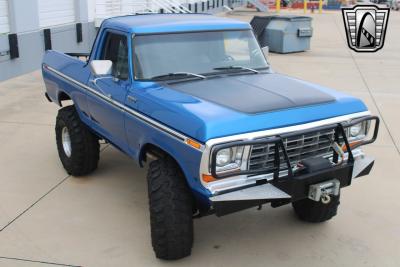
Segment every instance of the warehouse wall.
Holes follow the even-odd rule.
[[[33,32],[23,33],[18,35],[18,43],[19,57],[11,60],[9,54],[0,57],[0,80],[4,80],[39,69],[41,64],[42,58],[45,52],[44,37],[43,31],[37,31]],[[92,23],[82,23],[82,33],[83,41],[79,43],[76,42],[76,29],[75,25],[68,25],[55,27],[51,28],[51,37],[52,49],[67,52],[85,52],[90,51],[96,32],[93,21]],[[8,36],[0,36],[0,51],[9,49]]]
[[[90,52],[97,30],[96,26],[100,21],[106,17],[119,15],[138,11],[126,9],[126,5],[114,10],[108,10],[98,6],[106,3],[119,4],[116,2],[131,1],[133,6],[138,4],[133,0],[22,0],[0,0],[0,81],[33,71],[40,68],[41,62],[46,49],[45,44],[45,30],[50,30],[50,35],[51,45],[51,49],[66,52]],[[186,7],[190,7],[192,12],[202,12],[213,13],[222,11],[222,2],[226,5],[230,4],[238,6],[242,1],[234,0],[208,0],[203,1],[189,0],[176,0],[184,3]],[[77,39],[77,23],[82,24],[82,39],[79,43]],[[17,42],[17,47],[14,42],[9,43],[12,36]],[[141,0],[139,2],[145,2]]]
[[[5,27],[1,28],[0,35],[0,80],[3,80],[39,69],[41,64],[42,58],[45,52],[45,42],[44,29],[50,29],[51,49],[58,50],[65,52],[85,52],[89,51],[96,33],[93,20],[95,18],[89,16],[89,8],[94,8],[94,0],[18,0],[0,0],[0,7],[7,6],[8,20],[8,33]],[[13,58],[10,49],[9,34],[16,33],[17,45],[18,49],[17,57]],[[82,41],[78,43],[76,25],[78,23],[82,23]],[[2,2],[8,2],[5,6]]]

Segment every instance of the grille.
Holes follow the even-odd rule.
[[[288,156],[292,166],[296,165],[299,161],[309,158],[331,155],[333,151],[332,146],[332,140],[334,140],[334,129],[329,130],[326,130],[293,136],[283,139],[283,142],[288,154]],[[264,144],[260,145],[254,145],[251,150],[249,161],[249,170],[259,170],[272,171],[274,167],[274,156],[275,144]],[[280,155],[282,170],[286,166],[282,150],[280,149]]]

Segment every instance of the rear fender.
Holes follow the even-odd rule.
[[[63,101],[72,100],[78,111],[78,112],[88,117],[87,94],[85,87],[89,78],[90,71],[85,62],[75,58],[56,51],[49,50],[46,53],[43,60],[42,71],[43,77],[46,87],[46,92],[48,99],[62,107]]]

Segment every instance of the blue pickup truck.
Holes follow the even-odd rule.
[[[148,166],[148,188],[152,244],[156,257],[163,259],[177,259],[190,255],[193,242],[193,219],[212,214],[219,216],[266,204],[276,207],[291,203],[298,218],[310,222],[324,222],[336,215],[339,203],[340,189],[350,185],[353,179],[369,174],[374,162],[373,158],[364,154],[360,147],[376,141],[380,119],[371,115],[364,103],[358,99],[324,87],[276,73],[271,68],[248,23],[230,19],[200,14],[145,14],[109,18],[102,23],[90,54],[66,54],[51,50],[46,53],[42,66],[47,99],[61,106],[56,121],[56,141],[60,159],[66,171],[72,176],[84,176],[94,171],[98,164],[100,139],[111,144],[131,157],[142,166]]]

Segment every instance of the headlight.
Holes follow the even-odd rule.
[[[364,121],[349,127],[348,131],[348,135],[349,141],[356,140],[364,139],[367,135],[369,130],[370,125],[370,121]]]
[[[216,158],[216,164],[218,167],[222,167],[229,163],[232,157],[232,148],[225,148],[227,149],[223,149],[218,152]]]
[[[362,125],[363,127],[362,123],[358,123],[360,124],[357,124],[353,126],[350,127],[350,136],[352,137],[356,137],[360,134],[362,130]]]
[[[238,146],[234,147],[222,149],[217,153],[216,158],[216,170],[217,172],[230,171],[238,169],[240,169],[242,162],[243,153],[244,149],[244,146]]]

